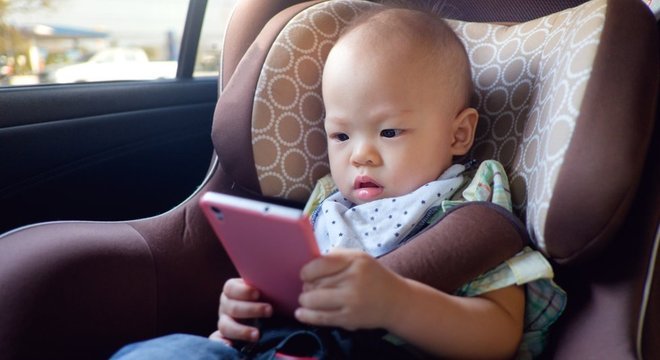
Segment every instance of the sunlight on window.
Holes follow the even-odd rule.
[[[28,85],[32,84],[122,80],[145,80],[175,77],[180,42],[185,23],[189,0],[0,0],[0,85]],[[200,76],[217,74],[223,33],[235,0],[209,0],[207,12],[198,54],[195,75]]]
[[[194,76],[217,76],[219,69],[224,33],[234,5],[239,0],[209,0],[203,25]]]

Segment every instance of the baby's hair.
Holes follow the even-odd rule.
[[[448,74],[464,91],[464,98],[463,107],[469,106],[473,89],[471,71],[467,53],[463,44],[454,31],[439,14],[443,12],[444,6],[437,3],[423,1],[412,4],[393,1],[389,1],[381,6],[377,6],[358,15],[342,32],[340,39],[350,33],[365,26],[373,26],[379,31],[367,33],[374,38],[368,38],[364,40],[384,46],[393,43],[388,41],[382,41],[383,38],[399,38],[403,43],[412,44],[416,47],[423,47],[425,51],[418,60],[433,61],[440,59],[458,67],[458,73]],[[398,12],[398,16],[392,16],[394,12]],[[401,51],[393,48],[392,51]],[[413,56],[421,54],[410,54]]]

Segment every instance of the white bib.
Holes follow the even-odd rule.
[[[440,205],[443,200],[450,198],[463,183],[462,173],[466,167],[462,165],[456,164],[447,169],[438,179],[422,186],[411,193],[397,197],[376,200],[360,205],[355,205],[345,199],[340,192],[336,192],[323,201],[314,220],[315,234],[321,253],[326,253],[336,247],[362,250],[375,257],[381,256],[393,250],[399,246],[406,240],[408,235],[425,216],[430,209]]]

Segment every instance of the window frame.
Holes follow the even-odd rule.
[[[195,67],[198,51],[208,0],[190,0],[180,44],[179,56],[177,66],[176,79],[192,79]]]

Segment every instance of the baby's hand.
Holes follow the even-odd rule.
[[[301,308],[296,310],[295,315],[300,322],[325,326],[338,326],[349,330],[373,328],[388,328],[405,293],[405,280],[381,265],[372,257],[365,253],[352,250],[339,250],[314,260],[303,267],[301,274],[304,286],[300,299]]]
[[[228,279],[224,285],[220,300],[218,327],[218,331],[212,334],[209,338],[216,339],[241,340],[254,342],[258,340],[259,336],[259,332],[257,328],[241,323],[240,320],[253,319],[266,317],[270,317],[273,311],[271,305],[267,303],[258,301],[260,295],[258,290],[247,284],[240,278]]]

